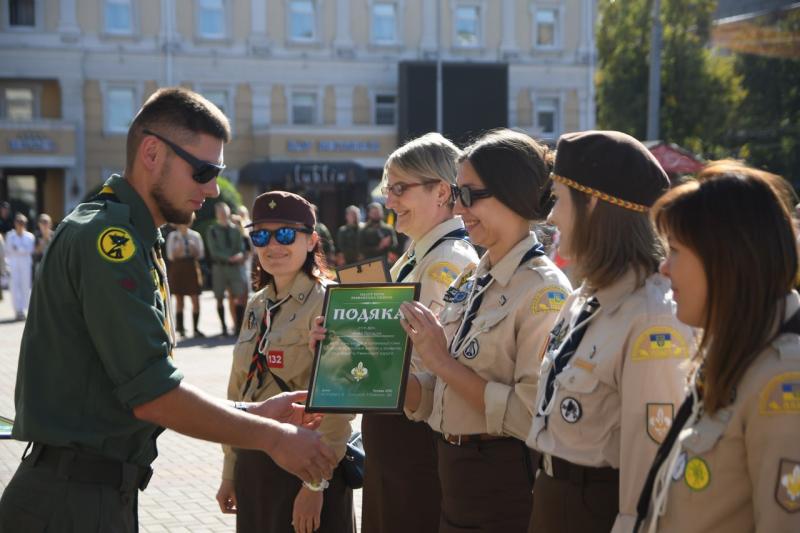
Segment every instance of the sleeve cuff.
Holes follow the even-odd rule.
[[[323,442],[332,448],[339,462],[344,458],[346,448],[346,444],[352,432],[350,422],[354,417],[354,415],[341,415],[327,414],[317,431],[321,434]]]
[[[420,384],[420,401],[417,409],[413,411],[404,408],[404,413],[409,420],[420,422],[427,422],[432,412],[433,404],[433,395],[436,379],[432,373],[414,373]]]
[[[114,392],[118,400],[124,405],[131,409],[159,397],[177,387],[183,378],[182,372],[174,366],[170,359],[165,355],[155,361],[132,379],[116,388]]]
[[[494,435],[499,435],[503,434],[503,422],[505,417],[509,396],[512,390],[511,386],[496,382],[487,382],[484,392],[485,414],[487,433]]]

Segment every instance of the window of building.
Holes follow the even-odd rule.
[[[375,124],[380,125],[395,125],[396,123],[397,105],[396,96],[392,94],[375,94]]]
[[[377,44],[393,44],[397,42],[397,5],[394,3],[381,2],[383,3],[374,3],[372,11],[372,35],[373,41]]]
[[[313,41],[316,37],[316,19],[315,4],[313,0],[291,0],[289,6],[289,35],[292,40],[301,41]]]
[[[455,11],[455,31],[456,45],[464,47],[477,47],[480,43],[480,8],[477,6],[458,6]]]
[[[535,46],[542,48],[554,48],[559,46],[559,10],[556,8],[536,8],[534,16],[534,24]]]
[[[225,37],[225,11],[224,0],[199,0],[197,13],[198,27],[198,33],[202,38],[219,39]]]
[[[8,120],[17,121],[31,121],[36,117],[35,94],[33,88],[15,87],[7,87],[3,89],[2,98],[2,104],[3,118]]]
[[[132,20],[133,18],[131,0],[105,0],[104,10],[105,28],[106,32],[111,33],[116,33],[120,34],[131,33],[133,27]]]
[[[560,103],[558,97],[538,97],[535,101],[535,127],[540,135],[544,138],[549,139],[556,138],[560,133]]]
[[[8,0],[8,7],[9,10],[8,15],[9,25],[13,27],[34,27],[36,24],[36,4],[35,0]]]
[[[317,94],[314,92],[292,92],[292,124],[297,125],[308,125],[317,123]]]
[[[135,111],[135,89],[126,87],[112,87],[107,90],[105,103],[106,131],[114,133],[126,133],[133,118]]]

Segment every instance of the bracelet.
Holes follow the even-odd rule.
[[[248,412],[248,404],[244,402],[234,402],[233,406],[234,408],[244,412]]]
[[[321,492],[325,490],[325,489],[329,487],[329,481],[323,479],[321,482],[313,483],[303,482],[303,486],[310,490],[314,492]]]

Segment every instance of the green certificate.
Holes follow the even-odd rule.
[[[318,344],[311,375],[307,405],[308,412],[337,412],[352,413],[375,412],[398,413],[402,411],[412,344],[401,325],[399,308],[402,303],[419,299],[420,283],[385,283],[380,284],[349,284],[329,286],[326,291],[323,310],[326,338]]]

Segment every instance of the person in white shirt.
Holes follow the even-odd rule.
[[[18,320],[24,320],[29,302],[32,277],[32,255],[34,251],[35,243],[34,235],[26,230],[27,217],[21,213],[17,213],[14,220],[14,230],[9,232],[6,236],[6,254],[10,272],[9,281],[9,286],[12,296],[12,304]]]

